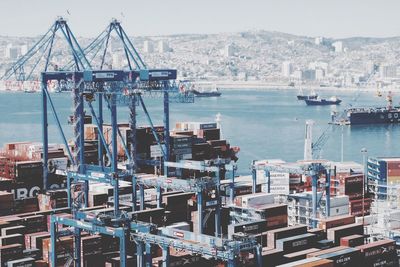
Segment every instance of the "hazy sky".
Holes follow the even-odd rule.
[[[353,36],[400,36],[400,0],[251,0],[119,0],[0,0],[0,35],[27,36],[33,36],[44,33],[59,14],[68,18],[69,24],[76,35],[90,37],[97,36],[106,26],[112,17],[121,19],[124,27],[129,35],[159,35],[181,33],[208,33],[231,32],[253,29],[261,29],[286,32],[300,35],[336,37],[337,38]],[[66,14],[69,9],[70,15]]]

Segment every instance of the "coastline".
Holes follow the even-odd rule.
[[[363,92],[375,92],[379,90],[374,87],[355,87],[357,86],[349,87],[337,87],[333,86],[321,87],[317,85],[309,84],[302,85],[301,87],[297,86],[288,86],[287,83],[279,83],[252,81],[242,82],[244,81],[216,81],[212,82],[209,81],[205,82],[199,82],[198,84],[203,86],[208,87],[212,85],[216,85],[219,89],[226,90],[296,90],[303,89],[305,92],[312,89],[316,91],[327,91],[350,92],[354,92],[358,91]],[[396,92],[400,92],[400,88],[389,88],[380,88],[379,91],[382,92],[390,92],[388,91]]]
[[[326,91],[349,92],[374,92],[378,91],[383,92],[400,92],[400,88],[389,88],[387,87],[378,89],[374,87],[342,87],[328,86],[320,87],[319,85],[311,84],[307,84],[300,86],[290,86],[286,83],[260,82],[261,81],[201,81],[195,84],[205,88],[211,88],[215,86],[222,90],[268,90],[268,91],[272,90],[276,91],[283,90],[294,90],[298,91],[300,89],[307,91],[311,90],[320,91]],[[8,90],[0,87],[0,93],[6,92],[13,93],[25,92],[22,90]],[[40,89],[35,91],[40,93]]]

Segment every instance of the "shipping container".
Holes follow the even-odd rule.
[[[363,235],[364,233],[364,228],[362,224],[358,223],[354,223],[354,224],[345,225],[333,228],[328,229],[327,232],[327,238],[331,240],[334,240],[335,244],[338,245],[340,244],[340,238],[347,236],[356,234]]]
[[[313,229],[309,229],[308,228],[307,233],[311,233],[316,235],[317,237],[318,242],[320,240],[326,239],[326,234],[322,229],[316,228],[311,228]]]
[[[346,236],[341,238],[340,240],[340,244],[341,246],[354,247],[360,246],[364,244],[364,236],[362,235],[349,235],[351,236]]]
[[[315,252],[320,251],[320,249],[312,248],[308,249],[307,249],[296,252],[291,253],[284,255],[284,257],[288,262],[292,262],[301,260],[306,259],[307,254]]]
[[[332,240],[325,239],[317,241],[316,245],[316,249],[317,248],[324,250],[327,249],[334,247],[334,241]]]
[[[395,252],[396,250],[396,245],[394,240],[388,239],[384,239],[386,240],[382,240],[363,245],[355,247],[358,249],[363,253],[363,255],[366,259],[381,255],[382,253],[391,252]]]
[[[296,226],[292,226],[278,229],[269,231],[267,237],[268,247],[275,248],[276,246],[276,240],[286,238],[292,236],[299,235],[307,233],[307,226],[305,225],[298,225]]]
[[[334,266],[350,266],[348,267],[354,266],[358,266],[362,260],[360,250],[353,248],[348,248],[346,249],[334,252],[327,254],[320,255],[317,257],[324,259],[328,259],[334,261]]]
[[[344,215],[342,216],[332,217],[328,218],[324,218],[320,219],[319,225],[319,229],[320,228],[326,231],[327,230],[330,228],[338,227],[339,226],[351,224],[355,223],[355,216],[351,215]]]
[[[8,261],[7,263],[7,267],[34,267],[35,265],[35,260],[36,259],[32,258],[27,257],[29,258],[25,258],[14,260]]]
[[[253,193],[255,194],[251,194],[239,196],[235,198],[235,202],[237,206],[248,207],[256,207],[260,205],[273,204],[276,196],[275,194],[267,193]]]
[[[240,232],[248,234],[255,234],[264,232],[266,229],[267,225],[265,220],[256,220],[258,221],[250,222],[244,222],[236,224],[232,224],[228,225],[228,237],[230,238],[232,237],[234,233],[238,233]]]
[[[22,258],[22,251],[23,249],[21,244],[12,244],[10,245],[0,246],[0,264],[2,267],[6,267],[8,261],[17,260]]]
[[[311,248],[315,245],[316,241],[316,235],[307,233],[306,234],[298,235],[285,238],[276,240],[276,248],[279,249],[283,250],[285,253],[289,253],[304,250]]]
[[[322,259],[314,257],[315,258],[308,258],[306,259],[279,265],[276,267],[332,267],[334,266],[334,262],[332,260]]]
[[[343,246],[336,246],[334,247],[333,247],[325,249],[315,252],[314,252],[307,254],[307,258],[319,257],[321,255],[328,254],[342,250],[344,250],[348,248],[349,247]]]

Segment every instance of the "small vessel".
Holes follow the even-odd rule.
[[[310,95],[306,95],[304,94],[302,89],[300,89],[298,94],[297,97],[298,100],[315,99],[317,99],[318,95],[314,90],[312,90]]]
[[[36,93],[37,91],[33,89],[26,89],[25,88],[24,93]]]
[[[330,99],[325,99],[317,97],[316,99],[306,99],[303,101],[305,101],[307,105],[338,105],[343,101],[341,100],[334,96],[335,97],[328,98]]]
[[[194,88],[194,85],[193,85],[191,90],[196,97],[217,97],[221,96],[221,92],[219,90],[215,85],[213,90],[206,90],[202,89],[198,90]]]

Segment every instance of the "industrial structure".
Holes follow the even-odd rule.
[[[236,257],[240,252],[249,251],[260,256],[260,246],[250,237],[239,240],[226,240],[220,238],[220,219],[218,190],[220,177],[219,172],[221,168],[228,169],[224,162],[214,162],[209,167],[200,162],[189,165],[185,162],[175,163],[167,161],[170,153],[169,132],[169,103],[173,101],[187,103],[193,102],[193,96],[189,93],[180,92],[176,81],[176,70],[169,69],[161,70],[147,68],[119,23],[113,19],[108,29],[97,38],[80,54],[73,49],[75,63],[83,61],[89,62],[85,57],[95,49],[104,46],[101,42],[105,41],[103,56],[99,70],[91,70],[90,64],[75,71],[65,71],[47,72],[47,65],[41,79],[42,88],[43,120],[43,180],[44,190],[48,189],[48,131],[47,104],[49,103],[59,129],[71,163],[67,176],[68,207],[73,211],[72,219],[61,218],[54,214],[51,219],[51,262],[57,266],[57,238],[70,232],[57,231],[59,225],[73,227],[74,243],[74,254],[73,260],[76,267],[81,265],[81,232],[100,233],[120,238],[120,266],[127,266],[127,238],[131,238],[136,244],[137,263],[141,266],[146,262],[151,264],[151,255],[146,254],[144,249],[156,244],[163,249],[164,267],[169,265],[169,247],[172,242],[176,248],[189,249],[194,252],[228,262],[228,266],[235,266]],[[181,240],[177,240],[168,229],[157,229],[155,225],[138,221],[133,221],[119,208],[119,180],[130,180],[132,185],[132,212],[144,209],[144,185],[157,187],[158,208],[161,204],[162,190],[173,189],[192,192],[196,192],[200,227],[199,233],[187,232]],[[72,117],[75,137],[73,151],[69,147],[46,85],[53,80],[60,84],[66,84],[72,92],[74,101],[74,113]],[[136,105],[141,105],[148,119],[154,136],[160,147],[162,162],[138,160],[136,153]],[[84,210],[88,205],[88,194],[90,182],[99,182],[112,185],[114,194],[113,212],[94,216]],[[130,71],[116,70],[102,70],[110,35],[114,30],[123,43]],[[117,119],[117,105],[129,105],[130,117],[130,148],[123,144],[128,160],[124,171],[118,169],[117,139],[122,137],[119,131]],[[98,165],[85,164],[84,122],[85,118],[85,103],[89,108],[94,122],[98,128],[99,142]],[[164,146],[158,139],[155,129],[142,98],[145,94],[159,95],[164,98]],[[214,174],[214,177],[200,177],[191,181],[173,178],[168,178],[168,167],[193,169]],[[202,234],[203,202],[207,208],[216,208],[216,237],[212,238]],[[139,165],[155,165],[164,164],[164,176],[156,176],[152,179],[137,179],[136,170]],[[111,145],[106,143],[102,128],[103,122],[102,101],[106,102],[110,110],[112,131]],[[212,190],[216,193],[214,200],[202,200]],[[139,186],[140,198],[140,206],[136,205],[137,201],[136,186]],[[103,152],[108,157],[110,167],[105,165]],[[96,114],[92,103],[98,101],[98,114]],[[194,244],[194,240],[202,241],[198,245]]]
[[[152,69],[145,64],[119,22],[113,19],[106,29],[83,50],[64,19],[59,18],[45,36],[2,77],[8,79],[13,75],[20,81],[31,79],[36,66],[26,75],[23,63],[35,58],[39,50],[47,55],[40,78],[42,106],[42,144],[38,148],[43,181],[42,195],[58,192],[50,190],[56,172],[66,175],[66,214],[50,211],[48,249],[42,256],[52,266],[87,266],[105,263],[94,256],[86,263],[88,238],[99,236],[117,255],[118,266],[154,266],[153,255],[161,255],[161,266],[170,266],[173,251],[177,256],[182,251],[197,255],[215,265],[223,263],[229,266],[272,266],[304,260],[316,252],[327,255],[311,256],[323,266],[339,266],[371,261],[381,264],[382,260],[365,252],[373,242],[366,244],[363,239],[365,223],[356,223],[356,214],[365,219],[365,188],[382,186],[387,189],[373,189],[377,199],[393,199],[396,190],[380,176],[379,160],[370,160],[367,174],[372,183],[365,186],[363,172],[359,165],[351,163],[337,163],[319,159],[321,150],[328,137],[327,129],[314,143],[312,139],[312,121],[307,121],[304,160],[294,163],[287,163],[280,160],[254,161],[251,166],[251,176],[236,176],[235,152],[220,137],[219,116],[216,123],[178,123],[171,136],[169,103],[194,103],[194,98],[177,79],[177,69]],[[70,119],[73,129],[73,142],[68,142],[49,89],[50,84],[56,84],[60,91],[71,92],[73,113]],[[72,58],[65,66],[49,71],[55,36],[58,31],[62,32],[71,50]],[[127,69],[114,69],[107,64],[106,57],[112,33],[116,35],[124,50],[127,63]],[[54,150],[49,142],[49,109],[52,114],[64,146],[62,150],[68,159],[67,167],[57,163]],[[144,102],[145,97],[157,97],[163,100],[163,126],[155,126]],[[98,187],[107,189],[105,205],[90,204],[92,190]],[[338,248],[352,234],[358,234],[358,248]],[[395,262],[392,240],[385,240],[375,246],[390,246],[390,252],[384,260]],[[142,109],[149,125],[145,128],[137,127],[138,106]],[[118,121],[119,108],[128,106],[129,124]],[[203,147],[200,153],[187,157],[188,144]],[[192,224],[176,225],[187,219],[188,209],[195,215],[190,220]],[[336,249],[337,254],[323,253],[328,249]],[[173,206],[167,214],[163,207],[169,205]],[[88,249],[96,252],[97,242]],[[384,213],[394,217],[393,210]],[[397,233],[393,231],[389,233],[393,239]],[[8,150],[17,150],[13,144]],[[105,124],[108,115],[111,123]],[[142,153],[144,142],[147,150]],[[190,199],[191,209],[187,208]],[[332,216],[333,206],[336,214]]]

